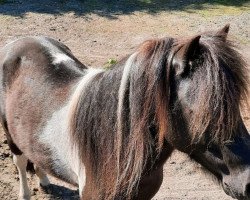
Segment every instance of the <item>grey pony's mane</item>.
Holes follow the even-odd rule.
[[[70,127],[72,135],[72,139],[78,149],[80,158],[86,167],[86,172],[94,179],[89,181],[93,183],[104,199],[109,199],[115,196],[129,195],[134,193],[148,158],[152,151],[154,144],[153,139],[148,129],[154,122],[163,132],[165,130],[160,125],[166,127],[166,118],[165,114],[166,106],[160,95],[166,95],[161,87],[166,87],[165,80],[167,75],[166,68],[166,59],[173,43],[171,38],[163,40],[153,40],[145,42],[138,50],[138,52],[125,59],[108,71],[98,73],[92,77],[88,84],[84,85],[84,90],[75,100],[70,119]],[[155,108],[164,114],[156,113]],[[164,136],[162,132],[161,140],[163,141]],[[155,91],[158,91],[155,96]]]

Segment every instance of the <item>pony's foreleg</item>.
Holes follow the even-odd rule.
[[[19,175],[20,187],[19,198],[22,200],[30,200],[31,195],[28,186],[27,179],[26,168],[27,166],[28,160],[23,154],[21,155],[13,155],[13,159],[14,163],[16,166],[18,170]]]
[[[43,171],[44,170],[42,170],[37,166],[35,164],[34,168],[35,166],[35,172],[39,179],[39,182],[40,186],[44,187],[49,185],[50,183],[50,182],[47,176]]]

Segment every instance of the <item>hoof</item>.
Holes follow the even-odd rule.
[[[41,187],[45,187],[50,185],[50,182],[48,178],[46,177],[45,177],[39,181],[39,183]]]

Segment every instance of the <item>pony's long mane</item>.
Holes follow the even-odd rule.
[[[153,154],[158,140],[159,144],[163,142],[165,133],[167,130],[167,113],[168,89],[167,85],[168,75],[167,58],[173,43],[173,39],[168,38],[163,40],[153,40],[147,41],[140,46],[137,51],[126,60],[125,59],[111,69],[92,78],[87,85],[84,86],[83,92],[79,95],[79,88],[74,96],[74,100],[71,106],[72,110],[70,118],[70,128],[73,143],[79,150],[79,156],[86,167],[87,173],[90,173],[93,180],[86,180],[90,183],[93,182],[98,191],[98,198],[105,199],[113,199],[115,196],[120,198],[125,195],[127,199],[131,196],[135,195],[136,188],[149,157]],[[151,135],[152,129],[157,135]]]
[[[146,166],[150,168],[161,149],[166,135],[171,131],[172,123],[170,100],[171,92],[169,87],[172,71],[171,60],[174,55],[173,47],[180,44],[171,38],[155,40],[150,40],[143,43],[134,54],[123,60],[107,71],[92,76],[84,86],[82,92],[77,94],[77,100],[72,102],[70,120],[70,128],[73,144],[77,147],[80,159],[86,167],[87,179],[86,190],[96,190],[97,196],[92,198],[106,199],[123,198],[129,199],[135,196],[138,184]],[[213,135],[210,137],[223,141],[230,139],[240,118],[237,114],[239,110],[239,103],[247,91],[247,81],[245,63],[229,42],[225,42],[219,38],[211,36],[202,35],[198,57],[194,60],[194,64],[197,68],[192,79],[194,84],[199,84],[198,89],[190,90],[190,95],[194,96],[195,106],[189,128],[194,138],[201,138],[209,126]]]
[[[240,133],[235,131],[237,128],[240,117],[240,105],[246,103],[247,105],[248,85],[248,73],[246,64],[240,55],[235,49],[235,46],[229,41],[219,37],[208,35],[202,35],[200,42],[200,47],[198,57],[194,60],[193,67],[197,70],[192,79],[194,85],[196,84],[200,85],[194,90],[190,91],[190,96],[194,96],[194,106],[190,126],[190,131],[193,135],[194,142],[205,137],[206,130],[209,130],[209,138],[217,143],[221,143],[232,140],[230,139]]]

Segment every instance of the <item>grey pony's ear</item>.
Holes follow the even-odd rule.
[[[175,54],[172,61],[172,65],[174,68],[177,76],[178,75],[183,74],[188,66],[189,61],[193,58],[199,46],[199,41],[201,37],[201,35],[198,35],[189,40],[181,46]]]
[[[226,24],[223,28],[216,32],[215,36],[219,37],[223,40],[226,41],[228,34],[230,26],[230,24]]]

